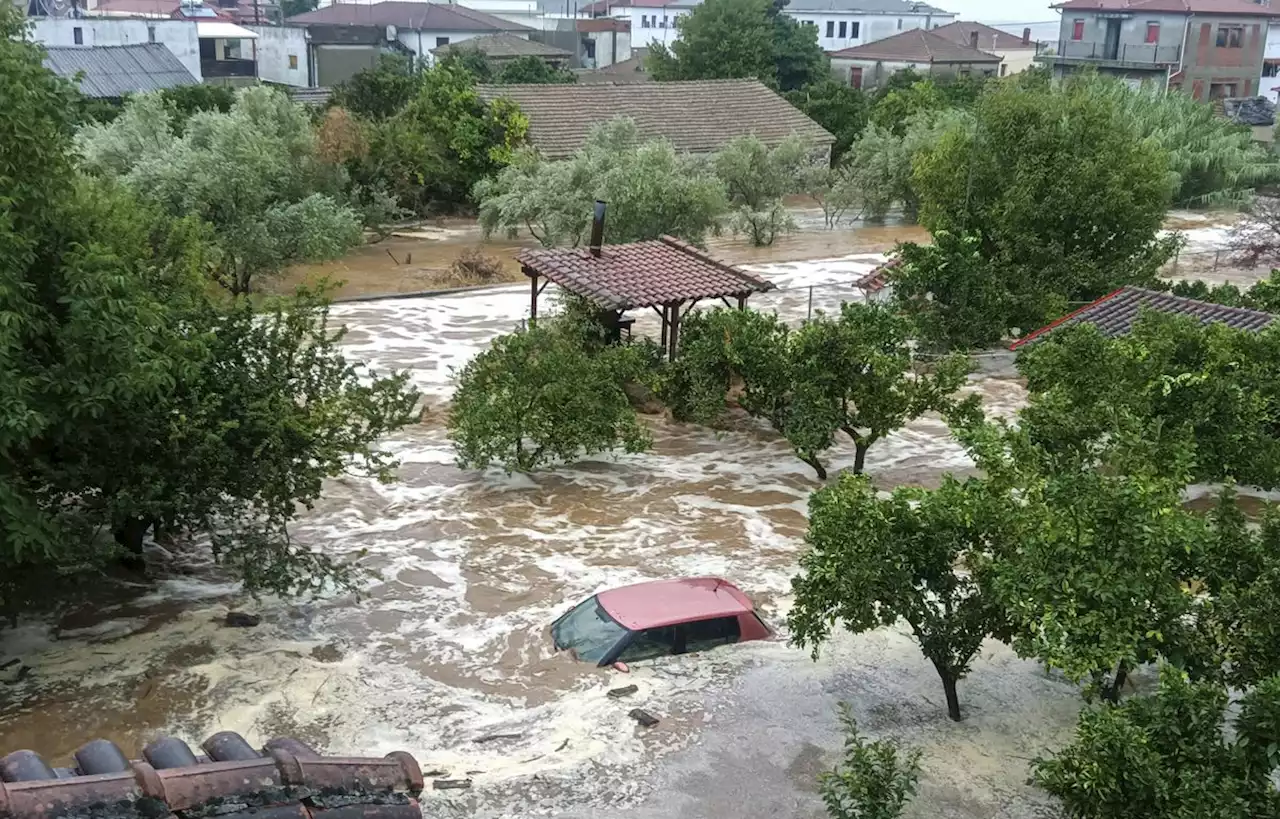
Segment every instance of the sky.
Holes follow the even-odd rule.
[[[1023,23],[1044,22],[1058,19],[1058,13],[1050,8],[1050,0],[931,0],[931,4],[957,14],[959,19],[989,22]]]

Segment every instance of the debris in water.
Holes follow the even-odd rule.
[[[310,656],[317,661],[325,663],[332,663],[341,661],[344,655],[343,651],[334,643],[330,643],[323,645],[314,647],[310,652]]]
[[[629,696],[637,692],[638,690],[638,686],[633,684],[626,686],[609,690],[607,693],[608,698],[618,699]]]
[[[480,737],[474,740],[475,743],[484,743],[496,741],[504,741],[517,740],[523,738],[523,733],[508,733],[506,734],[493,734]]]
[[[570,745],[570,739],[566,738],[555,750],[559,752],[563,750]]]
[[[472,785],[472,779],[444,780],[437,780],[432,783],[435,790],[452,790],[469,789]]]
[[[441,769],[435,769],[424,773],[424,777],[428,778],[432,778],[439,777],[447,775],[448,771]]]
[[[262,619],[258,616],[240,612],[233,611],[226,614],[225,623],[226,627],[243,628],[249,628],[258,626]]]
[[[30,673],[31,668],[23,664],[18,657],[0,664],[0,683],[9,684],[15,684],[25,678]]]
[[[657,724],[660,720],[642,709],[637,708],[629,711],[629,716],[638,721],[642,727],[648,728]]]

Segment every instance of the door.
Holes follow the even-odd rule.
[[[1106,31],[1104,45],[1103,59],[1114,60],[1118,59],[1119,55],[1119,48],[1121,29],[1121,21],[1118,19],[1108,19],[1106,22]]]
[[[863,76],[863,71],[862,67],[856,66],[850,68],[850,86],[854,89],[859,90],[862,88]]]

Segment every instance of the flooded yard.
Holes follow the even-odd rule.
[[[1080,704],[1075,690],[997,645],[989,646],[960,690],[968,721],[948,722],[935,674],[909,639],[891,628],[856,638],[839,635],[818,664],[780,639],[642,664],[625,676],[553,655],[546,627],[561,611],[602,588],[672,575],[718,574],[742,586],[774,626],[783,623],[804,534],[807,496],[819,484],[776,434],[744,417],[721,433],[650,417],[654,451],[636,456],[600,457],[532,477],[460,471],[443,428],[453,371],[528,315],[528,291],[519,285],[468,293],[339,305],[332,314],[349,328],[348,351],[377,370],[406,369],[426,398],[423,419],[383,443],[401,462],[398,483],[340,477],[294,529],[296,541],[338,556],[363,558],[380,575],[356,597],[330,596],[314,601],[247,600],[208,567],[174,559],[154,588],[116,588],[59,619],[32,619],[0,632],[0,660],[17,655],[33,670],[25,680],[0,688],[0,738],[5,751],[26,746],[60,762],[89,737],[110,737],[131,754],[162,730],[193,740],[219,729],[238,730],[253,742],[291,733],[333,753],[413,752],[430,776],[471,777],[471,792],[425,794],[428,816],[593,816],[605,805],[638,817],[814,816],[813,778],[838,746],[834,702],[849,700],[869,733],[896,736],[926,751],[920,816],[1040,816],[1040,797],[1024,784],[1026,760],[1060,743]],[[794,322],[858,296],[851,283],[883,260],[879,252],[915,228],[801,233],[749,263],[780,288],[751,302]],[[866,468],[880,485],[933,484],[947,471],[964,472],[973,466],[939,419],[923,418],[875,445]],[[970,383],[990,412],[1011,415],[1026,397],[1016,379],[975,376]],[[473,238],[461,228],[453,238],[434,239],[437,256],[414,255],[413,264],[438,265]],[[359,254],[343,262],[354,279],[414,289],[393,275],[379,280]],[[262,626],[244,631],[220,625],[229,607],[261,614]],[[626,714],[641,706],[662,719],[646,731]],[[852,465],[852,445],[831,450],[832,472]],[[632,683],[640,690],[626,700],[609,699],[607,689]],[[508,259],[516,245],[496,246]]]

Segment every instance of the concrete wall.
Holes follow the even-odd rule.
[[[1002,58],[999,76],[1007,76],[1027,70],[1035,65],[1034,58],[1036,54],[1035,47],[1024,49],[987,50],[992,53]]]
[[[33,20],[31,37],[35,41],[50,46],[110,46],[157,42],[166,46],[191,73],[198,80],[202,79],[199,46],[195,23],[191,21],[108,18],[41,18]],[[75,42],[77,29],[80,29],[80,43]]]
[[[1177,62],[1185,34],[1186,16],[1181,14],[1160,14],[1137,12],[1131,17],[1119,20],[1120,30],[1118,57],[1129,63],[1154,63],[1161,60]],[[1064,10],[1062,14],[1059,41],[1054,46],[1060,56],[1101,59],[1105,53],[1109,18],[1089,12],[1077,12]],[[1158,40],[1154,43],[1146,43],[1148,23],[1159,24]],[[1082,37],[1076,41],[1073,37],[1076,20],[1083,22]]]
[[[998,71],[998,65],[994,63],[972,64],[935,64],[854,59],[833,57],[831,61],[832,76],[838,81],[845,84],[851,84],[851,70],[855,67],[862,68],[861,89],[871,90],[885,83],[891,75],[901,70],[913,69],[920,73],[935,76],[954,76],[967,70],[974,77],[995,76]]]
[[[330,88],[348,79],[361,70],[376,68],[383,50],[379,47],[366,45],[335,45],[325,44],[312,46],[310,51],[313,75],[312,81],[316,87]]]
[[[586,66],[587,59],[583,60],[585,67],[604,68],[629,59],[632,55],[631,44],[631,36],[629,32],[603,31],[605,32],[584,32],[581,36],[584,41],[589,40],[594,43],[595,58],[593,66]]]
[[[246,25],[245,28],[259,35],[255,42],[258,77],[264,81],[298,87],[309,87],[309,52],[307,30],[301,27],[287,26]]]
[[[1182,89],[1197,99],[1209,99],[1219,96],[1250,96],[1257,92],[1265,46],[1269,37],[1268,24],[1266,18],[1215,16],[1211,18],[1192,17],[1186,32]],[[1238,47],[1216,45],[1219,31],[1225,28],[1239,28],[1243,31]]]
[[[404,29],[397,32],[397,39],[404,45],[429,64],[434,64],[434,58],[430,51],[440,45],[458,43],[475,37],[495,33],[488,31],[465,32]],[[529,39],[528,32],[513,31],[509,33],[524,39]]]
[[[903,31],[922,28],[931,29],[953,22],[956,18],[951,14],[874,14],[863,12],[821,11],[793,11],[788,9],[783,12],[804,24],[815,26],[820,47],[828,51],[834,51],[883,39]],[[844,24],[845,36],[840,36],[842,22]],[[830,27],[833,36],[826,35]]]
[[[668,46],[679,38],[676,20],[692,12],[692,8],[666,8],[625,8],[629,13],[625,18],[631,21],[631,42],[636,47],[648,47],[655,42]]]

